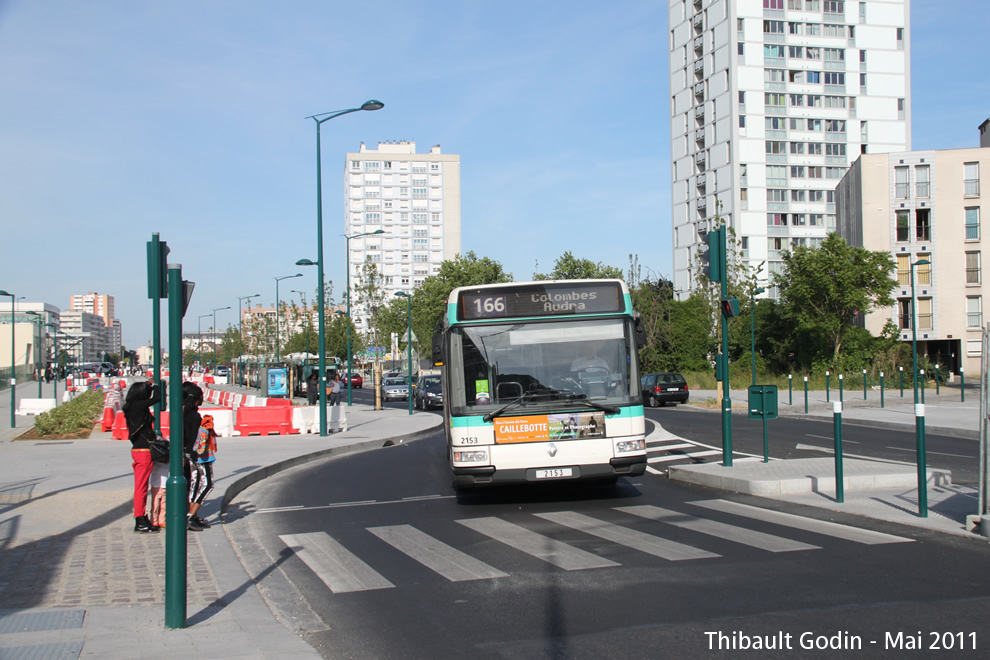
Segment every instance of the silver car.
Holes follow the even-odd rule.
[[[381,388],[383,400],[407,400],[409,395],[409,387],[404,377],[385,377]]]

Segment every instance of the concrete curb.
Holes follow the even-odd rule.
[[[436,432],[437,428],[442,426],[442,419],[440,423],[426,429],[406,434],[332,447],[283,460],[256,470],[236,480],[226,490],[220,506],[220,515],[224,514],[232,500],[247,488],[271,476],[294,467],[318,460],[325,457],[336,455],[345,455],[385,447],[387,443],[410,442],[426,437]]]

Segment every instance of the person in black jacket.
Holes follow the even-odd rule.
[[[188,486],[189,510],[187,524],[187,529],[191,531],[199,531],[209,528],[209,524],[197,515],[202,503],[201,499],[197,501],[200,484],[205,482],[205,476],[202,465],[198,463],[194,447],[199,432],[202,419],[198,410],[204,399],[203,390],[193,382],[184,382],[183,387],[183,439],[184,469]]]
[[[149,489],[149,481],[153,465],[148,441],[156,437],[154,425],[155,421],[150,408],[160,401],[160,394],[152,379],[146,382],[137,382],[129,388],[122,409],[126,420],[131,444],[132,465],[134,472],[134,505],[135,531],[140,533],[157,532],[160,528],[151,524],[146,515],[147,500]]]

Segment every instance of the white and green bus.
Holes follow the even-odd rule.
[[[575,479],[616,481],[620,476],[642,476],[646,467],[645,426],[636,351],[643,337],[642,325],[634,313],[626,284],[618,279],[529,282],[462,287],[450,292],[446,314],[433,339],[434,362],[442,366],[445,426],[454,486],[460,488],[507,483],[526,483]]]

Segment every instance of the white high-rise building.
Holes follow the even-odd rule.
[[[349,239],[348,265],[351,290],[353,294],[351,316],[358,330],[368,329],[367,315],[359,291],[366,262],[373,263],[382,279],[383,304],[389,304],[397,291],[410,293],[428,277],[438,273],[442,262],[461,252],[460,155],[441,153],[440,145],[432,147],[429,153],[417,154],[415,141],[379,142],[377,150],[369,149],[362,142],[359,152],[346,154],[345,177],[345,231],[347,235],[383,233]]]
[[[816,245],[835,228],[835,186],[859,154],[910,151],[910,85],[909,0],[669,0],[672,181],[673,279],[677,299],[684,299],[697,285],[696,253],[702,241],[698,232],[708,230],[717,213],[734,230],[743,261],[754,270],[764,262],[759,278],[761,286],[782,267],[780,252],[797,245]],[[777,290],[766,286],[771,297]]]

